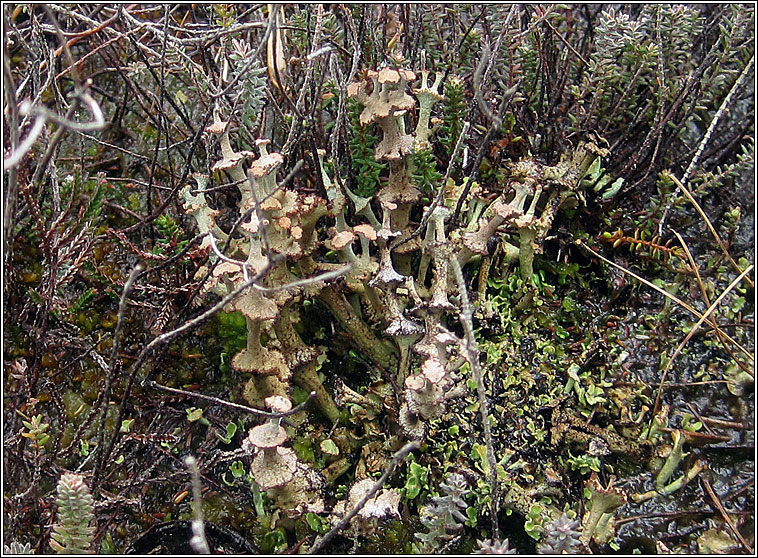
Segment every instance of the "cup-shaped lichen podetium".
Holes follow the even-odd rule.
[[[252,406],[260,406],[263,398],[272,395],[287,395],[291,373],[281,352],[275,349],[269,349],[261,344],[261,319],[251,319],[246,316],[247,332],[247,346],[233,357],[231,365],[234,370],[246,374],[254,375],[247,383],[243,392],[245,398]]]
[[[612,486],[613,478],[609,482],[607,487],[603,487],[599,481],[597,474],[593,472],[590,478],[584,484],[590,495],[589,509],[583,519],[581,542],[587,547],[591,539],[600,544],[605,544],[610,540],[615,530],[612,514],[618,508],[627,502],[627,495],[622,489]]]

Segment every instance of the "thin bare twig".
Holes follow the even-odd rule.
[[[26,100],[17,110],[22,116],[33,115],[37,116],[34,124],[23,143],[15,148],[11,154],[3,160],[3,169],[7,170],[17,165],[24,157],[42,131],[47,121],[55,122],[59,127],[49,144],[47,151],[34,174],[32,182],[38,183],[41,178],[43,170],[47,167],[54,151],[66,130],[75,131],[93,131],[102,129],[105,125],[103,114],[97,102],[87,93],[87,89],[92,85],[91,79],[82,83],[78,74],[75,70],[75,64],[58,24],[49,7],[45,4],[44,9],[53,23],[62,43],[71,67],[75,82],[74,99],[65,117],[60,116],[42,106],[34,106]],[[93,115],[93,121],[86,123],[81,123],[71,120],[80,101],[84,103]]]
[[[251,407],[231,402],[212,396],[177,388],[173,388],[158,383],[152,380],[145,382],[146,386],[171,393],[204,400],[226,407],[244,412],[265,418],[280,418],[300,412],[312,398],[316,396],[316,391],[311,391],[308,395],[306,400],[286,412],[270,412],[264,411]]]
[[[159,217],[170,203],[176,199],[176,195],[180,188],[185,182],[192,168],[190,163],[194,153],[200,143],[205,128],[212,113],[213,108],[211,105],[206,112],[202,123],[198,128],[191,144],[189,152],[186,158],[187,162],[184,166],[184,169],[181,177],[173,187],[170,193],[155,211],[151,214],[145,217],[139,222],[124,229],[122,232],[127,233],[144,226],[150,223]]]
[[[550,23],[549,19],[545,19],[545,22],[547,25],[554,33],[585,66],[589,66],[589,62],[585,59],[563,35]]]
[[[490,470],[489,481],[491,485],[491,495],[490,518],[493,538],[499,538],[498,512],[499,504],[499,485],[497,475],[497,463],[489,420],[488,403],[482,370],[479,361],[479,350],[474,333],[473,322],[473,309],[470,303],[461,267],[454,253],[450,258],[450,266],[453,271],[458,288],[462,307],[460,313],[459,318],[464,330],[466,357],[470,365],[472,377],[476,383],[479,407],[485,439],[487,458]]]
[[[72,73],[75,83],[74,98],[65,117],[61,117],[41,106],[33,106],[29,103],[23,103],[19,110],[22,115],[34,114],[38,117],[32,130],[23,144],[24,150],[18,149],[2,162],[5,169],[14,166],[21,160],[43,128],[47,119],[54,122],[60,126],[54,134],[42,159],[37,166],[32,180],[33,184],[39,184],[43,173],[47,167],[57,146],[66,130],[79,131],[90,131],[102,129],[105,124],[101,109],[86,91],[92,84],[91,79],[82,82],[76,70],[74,61],[55,17],[49,7],[45,4],[44,9],[53,24],[64,47],[65,52],[70,64],[73,68]],[[79,123],[71,120],[81,100],[88,107],[93,116],[93,121],[88,123]]]
[[[11,58],[8,48],[9,19],[6,12],[9,6],[2,6],[3,14],[3,49],[2,62],[3,84],[5,99],[5,109],[8,139],[11,152],[15,152],[18,148],[19,134],[19,117],[17,107],[18,103],[15,85],[10,65]],[[3,250],[5,258],[6,272],[10,271],[12,261],[14,225],[17,217],[15,208],[18,194],[18,183],[16,170],[12,168],[7,171],[4,190],[3,219],[4,228],[3,241]]]
[[[709,298],[707,291],[700,275],[698,266],[696,264],[689,248],[681,235],[676,231],[672,229],[673,232],[679,241],[688,259],[691,268],[695,276],[701,293],[707,306],[711,304]]]
[[[453,170],[454,165],[470,127],[470,122],[464,122],[462,129],[452,153],[450,159],[446,172],[436,196],[431,205],[426,209],[419,225],[410,236],[396,239],[389,249],[393,250],[418,236],[426,229],[426,226],[433,212],[443,201],[447,183]]]
[[[695,168],[699,163],[703,152],[720,120],[727,110],[732,100],[734,93],[741,87],[754,64],[754,55],[750,60],[741,73],[724,99],[713,118],[694,155],[683,175],[681,182],[685,187]]]
[[[199,554],[210,554],[211,552],[205,534],[203,521],[201,488],[199,471],[196,458],[191,455],[184,457],[184,462],[191,474],[192,494],[193,499],[191,504],[193,517],[191,521],[192,536],[190,540],[190,544],[195,552]]]
[[[394,454],[390,462],[382,475],[374,485],[350,512],[349,512],[327,533],[320,539],[316,541],[309,551],[308,554],[318,554],[321,550],[328,542],[348,525],[351,520],[382,487],[394,470],[404,459],[409,452],[419,449],[420,445],[419,441],[412,441],[407,443],[399,450]]]
[[[747,551],[748,554],[752,554],[754,550],[744,538],[737,528],[729,515],[726,511],[718,496],[713,489],[708,479],[703,476],[700,477],[701,482],[712,501],[724,520],[727,524],[732,532]]]
[[[246,261],[236,260],[225,255],[218,249],[213,233],[209,231],[206,235],[210,243],[211,248],[214,254],[222,261],[236,265],[240,267],[242,271],[244,281],[249,280],[249,271],[253,268]]]
[[[489,51],[489,47],[485,46],[482,53],[482,57],[473,75],[475,97],[479,105],[480,110],[490,124],[480,144],[465,186],[457,201],[455,210],[449,222],[450,225],[457,223],[462,207],[479,172],[481,162],[493,136],[502,126],[505,109],[517,88],[504,89],[497,114],[493,113],[481,95],[489,71],[497,54],[497,50]],[[510,10],[497,44],[499,45],[505,30],[515,9],[515,4]]]
[[[137,278],[144,269],[144,265],[140,262],[132,270],[123,288],[118,310],[116,327],[114,334],[105,385],[103,390],[101,415],[98,433],[97,459],[92,484],[92,492],[96,492],[105,463],[104,458],[104,440],[106,428],[107,411],[109,406],[110,395],[116,371],[116,360],[120,343],[128,296]]]

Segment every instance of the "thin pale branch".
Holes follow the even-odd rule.
[[[407,443],[399,450],[394,454],[390,462],[382,475],[372,487],[356,505],[328,532],[320,539],[316,541],[309,551],[308,554],[318,554],[329,541],[341,531],[346,528],[353,517],[355,517],[371,498],[379,491],[398,465],[402,462],[409,452],[419,449],[420,445],[419,441],[412,441]]]
[[[499,502],[499,484],[497,476],[497,460],[495,455],[494,446],[489,420],[488,401],[481,367],[479,361],[479,350],[474,333],[473,322],[473,309],[470,303],[465,282],[461,268],[455,255],[451,255],[450,264],[453,271],[458,288],[462,307],[460,313],[459,318],[464,330],[466,357],[470,365],[472,377],[476,383],[479,406],[487,453],[487,460],[490,468],[491,500],[490,516],[492,533],[494,538],[499,538],[498,512]]]
[[[145,385],[163,391],[174,394],[205,400],[228,408],[237,410],[265,418],[280,418],[294,414],[303,410],[308,402],[317,395],[315,391],[311,391],[305,401],[292,408],[290,411],[280,413],[263,411],[252,407],[235,403],[211,396],[195,392],[177,388],[173,388],[158,383],[152,380],[148,380]]]

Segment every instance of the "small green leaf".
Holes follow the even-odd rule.
[[[311,529],[316,532],[319,532],[320,522],[320,518],[313,513],[308,511],[305,515],[306,521]]]
[[[570,297],[565,297],[562,301],[562,305],[565,310],[569,312],[573,312],[577,310],[577,306],[575,301]]]
[[[426,486],[428,475],[428,469],[415,462],[411,462],[409,465],[408,475],[406,481],[404,489],[406,498],[410,500],[415,499]]]
[[[465,522],[467,526],[471,527],[475,527],[477,523],[478,512],[475,507],[469,506],[466,510],[466,515],[468,519]]]
[[[472,448],[471,457],[475,460],[478,467],[485,475],[489,475],[490,471],[489,463],[487,457],[487,452],[486,447],[482,444],[475,443]]]
[[[317,515],[311,512],[305,513],[305,519],[309,526],[314,532],[322,534],[327,532],[329,529],[329,524],[324,519]]]
[[[220,357],[219,370],[223,373],[230,373],[232,370],[229,363],[230,361],[229,355],[225,352],[221,352]]]
[[[231,422],[227,424],[226,431],[226,435],[216,434],[221,441],[226,444],[230,444],[238,428],[235,422]]]
[[[263,536],[263,540],[261,546],[261,550],[266,553],[273,553],[281,547],[287,544],[286,531],[280,527],[271,531],[270,531]]]
[[[601,170],[601,160],[598,156],[592,163],[586,173],[586,180],[589,182],[594,182],[599,177]]]
[[[236,479],[243,478],[247,474],[243,461],[236,460],[229,467],[232,474]]]
[[[611,198],[617,194],[622,187],[624,183],[624,178],[619,178],[613,182],[609,189],[605,191],[602,195],[602,200],[607,200]]]
[[[339,455],[339,449],[332,439],[326,439],[321,442],[320,447],[322,452],[326,454],[334,456]]]
[[[127,433],[131,432],[131,429],[135,421],[135,419],[127,419],[123,420],[120,428],[120,432],[123,433]]]
[[[308,391],[299,386],[295,386],[292,393],[292,397],[294,405],[298,405],[306,401],[309,395]]]
[[[187,416],[187,420],[190,422],[194,422],[200,420],[203,415],[203,408],[198,408],[193,407],[186,410]]]

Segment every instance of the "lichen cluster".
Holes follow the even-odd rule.
[[[580,202],[587,176],[596,161],[609,153],[602,139],[591,134],[552,166],[530,157],[504,164],[499,196],[474,196],[459,227],[450,218],[464,190],[452,180],[434,201],[423,202],[414,155],[428,152],[439,121],[430,117],[435,105],[445,99],[440,90],[441,72],[430,85],[428,70],[420,70],[421,86],[414,88],[417,72],[387,67],[364,72],[365,79],[351,83],[345,92],[363,108],[358,121],[363,128],[375,124],[380,140],[374,151],[374,160],[388,165],[388,174],[370,198],[364,198],[346,188],[345,181],[326,170],[324,150],[318,153],[326,198],[301,194],[276,184],[275,175],[284,158],[278,152],[269,153],[269,140],[256,140],[259,154],[233,150],[228,123],[214,110],[214,120],[205,133],[218,136],[221,157],[210,170],[227,172],[239,190],[239,236],[226,234],[215,221],[218,211],[210,207],[202,194],[209,177],[196,175],[197,194],[187,185],[182,192],[185,212],[196,220],[210,262],[195,274],[203,293],[225,296],[243,283],[251,285],[227,305],[227,310],[243,313],[247,326],[247,346],[231,358],[231,368],[240,375],[243,396],[252,407],[289,398],[295,385],[316,393],[315,402],[330,421],[339,422],[340,410],[316,370],[320,351],[304,342],[295,325],[303,320],[299,305],[305,300],[317,298],[354,345],[396,387],[395,400],[371,401],[344,387],[339,400],[343,404],[348,393],[355,409],[373,416],[383,408],[396,414],[396,438],[426,441],[432,425],[447,416],[450,402],[474,394],[464,380],[470,365],[467,341],[450,327],[460,319],[460,292],[450,265],[480,274],[479,283],[488,285],[487,266],[476,265],[496,252],[503,254],[503,264],[518,261],[521,281],[516,298],[523,302],[539,298],[534,271],[534,256],[540,253],[558,211],[566,201]],[[281,444],[289,437],[277,420],[252,428],[245,443],[254,456],[250,471],[253,482],[289,517],[325,512],[318,474]],[[541,498],[539,489],[523,489],[516,477],[509,474],[505,504],[529,516]],[[330,249],[345,266],[339,280],[320,281],[319,274],[338,267],[323,257]],[[555,507],[548,505],[533,517],[533,535],[538,538]],[[448,537],[431,523],[424,544],[431,551]],[[357,503],[360,483],[359,478],[351,488],[347,502]],[[563,443],[556,420],[551,438],[554,446]],[[515,242],[497,233],[505,228],[512,230]],[[405,131],[412,116],[417,124],[412,134]],[[587,532],[593,532],[598,519],[593,515]],[[340,518],[347,503],[331,511]],[[348,462],[333,462],[341,474]],[[389,509],[375,517],[388,519],[393,513]],[[324,216],[331,227],[316,226]],[[530,428],[541,441],[545,441],[532,424]],[[366,515],[355,519],[365,525]],[[466,519],[456,507],[456,517]],[[333,481],[335,472],[325,471]],[[298,280],[303,286],[289,287]]]

